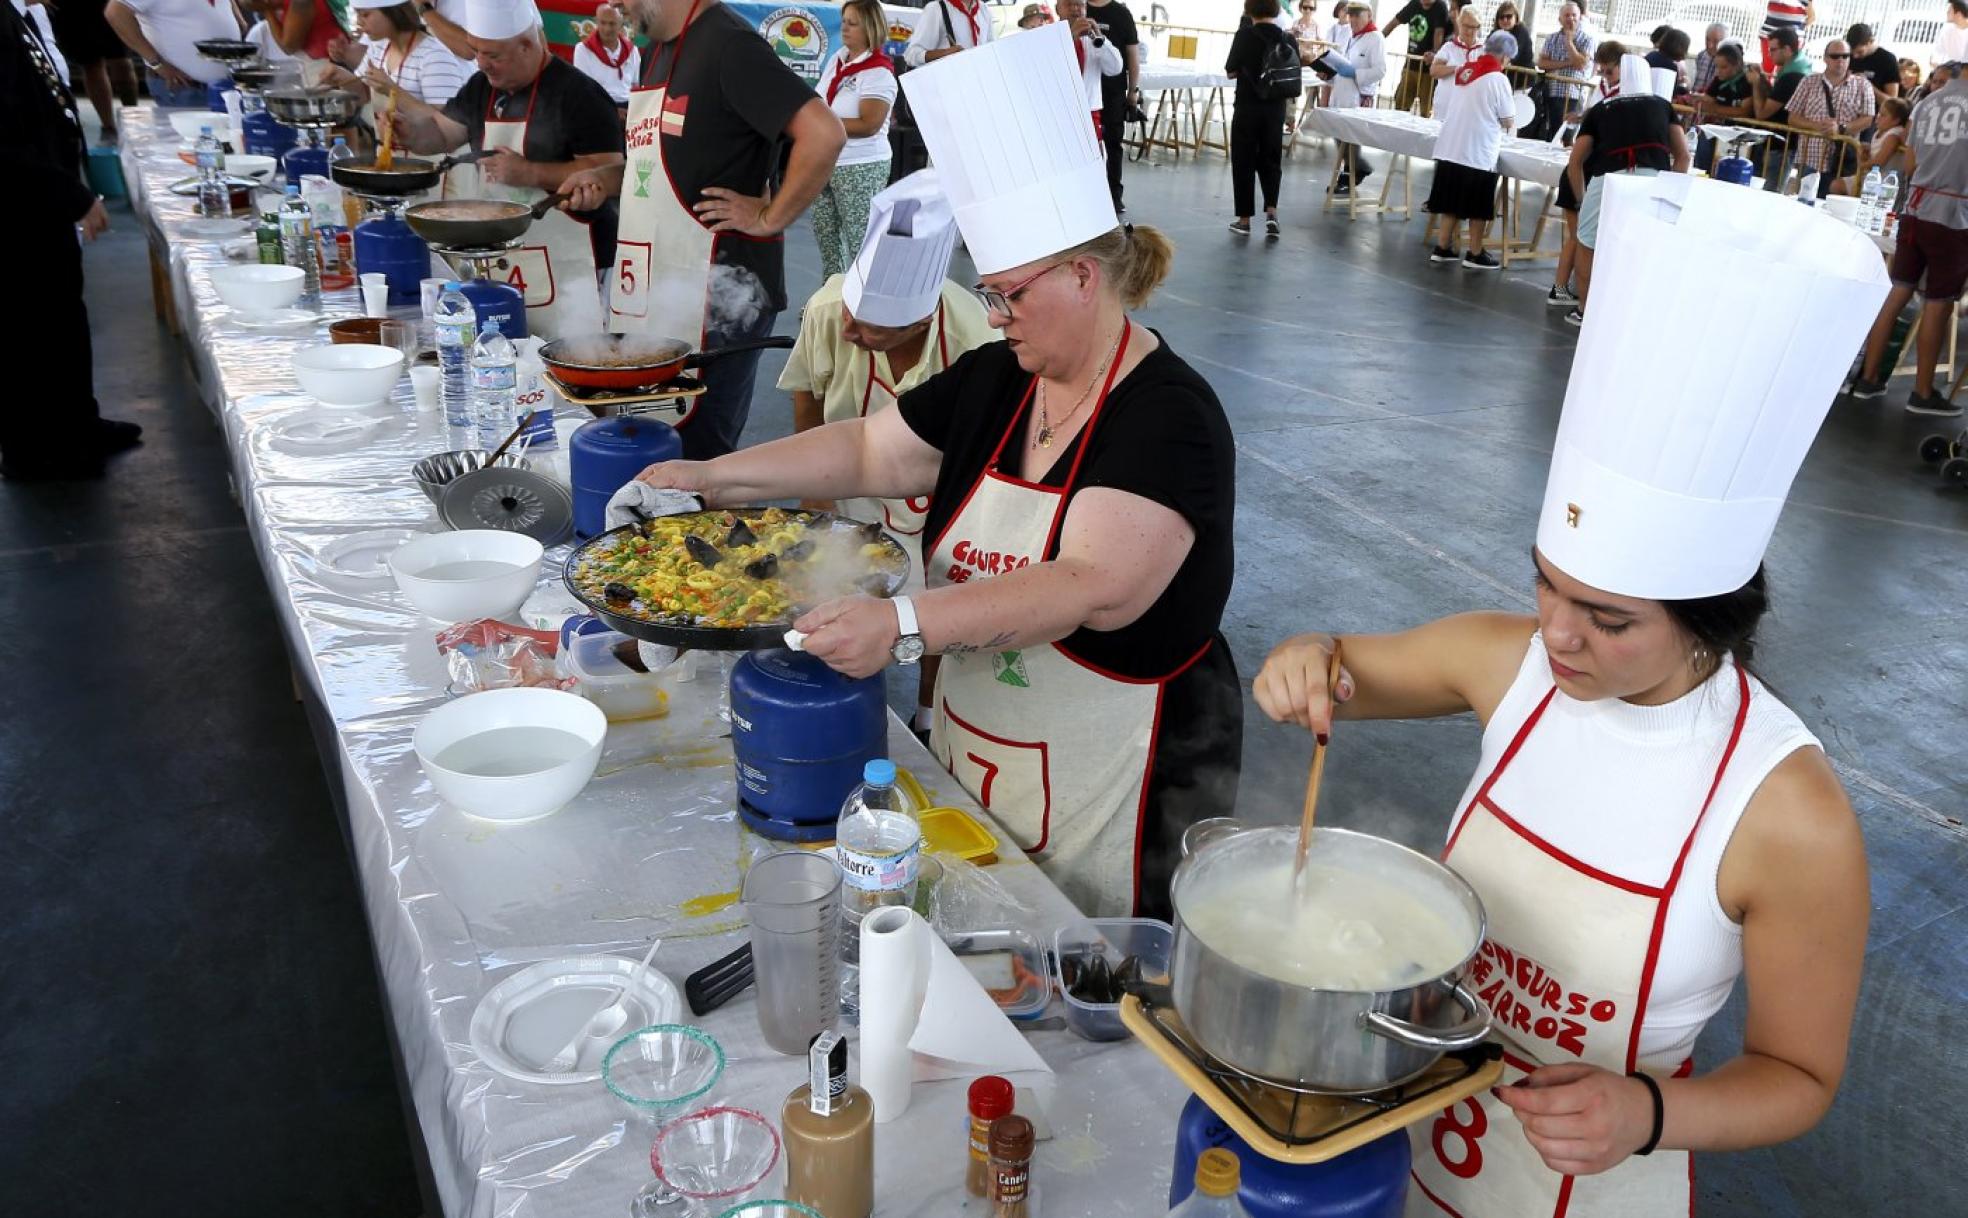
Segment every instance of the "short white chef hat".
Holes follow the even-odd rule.
[[[539,11],[532,0],[467,0],[463,25],[468,35],[482,40],[493,41],[518,37],[543,24]]]
[[[841,297],[856,320],[876,326],[909,326],[929,316],[938,305],[957,235],[950,204],[939,185],[936,171],[928,168],[909,175],[876,194],[871,204],[868,229],[858,255],[845,273]]]

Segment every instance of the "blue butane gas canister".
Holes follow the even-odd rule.
[[[675,429],[662,421],[631,416],[617,416],[588,422],[575,431],[570,443],[569,472],[573,495],[575,532],[584,539],[605,531],[605,511],[608,500],[647,466],[682,456],[682,441]]]
[[[1251,1148],[1196,1096],[1190,1096],[1178,1121],[1170,1207],[1193,1191],[1196,1162],[1204,1150],[1219,1146],[1236,1153],[1240,1166],[1239,1201],[1253,1218],[1401,1218],[1412,1164],[1407,1131],[1398,1130],[1320,1164],[1293,1165],[1271,1160]]]
[[[741,817],[755,832],[782,840],[805,841],[831,839],[843,799],[861,780],[865,762],[886,756],[887,717],[881,677],[854,679],[840,675],[812,656],[778,649],[752,652],[733,667],[730,697],[733,750]]]

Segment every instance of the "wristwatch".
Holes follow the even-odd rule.
[[[919,632],[917,617],[911,598],[907,596],[899,596],[892,598],[898,621],[899,636],[891,651],[893,657],[899,664],[912,665],[921,660],[925,651],[923,640]]]

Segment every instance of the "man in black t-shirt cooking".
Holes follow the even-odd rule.
[[[804,212],[826,183],[846,138],[841,122],[810,86],[783,63],[756,29],[717,0],[628,0],[628,11],[652,43],[645,52],[642,84],[631,96],[627,127],[627,164],[576,176],[563,189],[573,207],[592,206],[603,197],[621,198],[621,242],[615,264],[606,270],[611,331],[671,336],[707,350],[768,335],[786,302],[781,234]],[[758,355],[748,352],[706,363],[698,374],[707,390],[680,426],[686,458],[704,459],[734,450],[748,416]],[[773,181],[786,143],[783,180]]]

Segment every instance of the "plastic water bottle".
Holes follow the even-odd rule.
[[[922,838],[917,813],[906,795],[896,787],[896,767],[891,760],[879,759],[865,763],[862,783],[847,794],[837,824],[835,856],[842,871],[842,1013],[851,1021],[858,1021],[858,960],[860,925],[866,914],[885,906],[909,906],[915,899]]]
[[[1249,1218],[1249,1211],[1240,1204],[1238,1193],[1240,1182],[1240,1163],[1234,1153],[1222,1148],[1213,1148],[1203,1152],[1196,1165],[1194,1191],[1182,1202],[1169,1211],[1169,1218]]]
[[[516,354],[512,342],[502,335],[498,318],[491,318],[485,323],[472,349],[471,360],[472,407],[481,448],[488,451],[497,448],[517,423],[517,377]]]
[[[229,191],[223,174],[224,158],[222,146],[209,125],[201,128],[201,133],[195,145],[195,159],[198,172],[197,205],[201,215],[209,217],[226,217],[230,211]]]
[[[320,272],[313,231],[312,210],[302,198],[297,182],[286,185],[286,197],[279,214],[282,254],[286,265],[303,268],[305,277],[302,300],[305,305],[318,307],[320,300]]]
[[[1879,169],[1875,166],[1867,172],[1862,185],[1860,203],[1855,216],[1855,224],[1861,231],[1872,234],[1880,233],[1882,213],[1881,202],[1883,182]]]
[[[1886,233],[1886,222],[1898,215],[1900,191],[1900,177],[1895,169],[1887,174],[1882,185],[1879,206],[1882,216],[1881,232]]]
[[[451,280],[445,284],[433,316],[433,325],[441,372],[441,400],[447,425],[454,428],[469,428],[473,425],[469,369],[470,356],[477,329],[475,311],[460,282]]]

